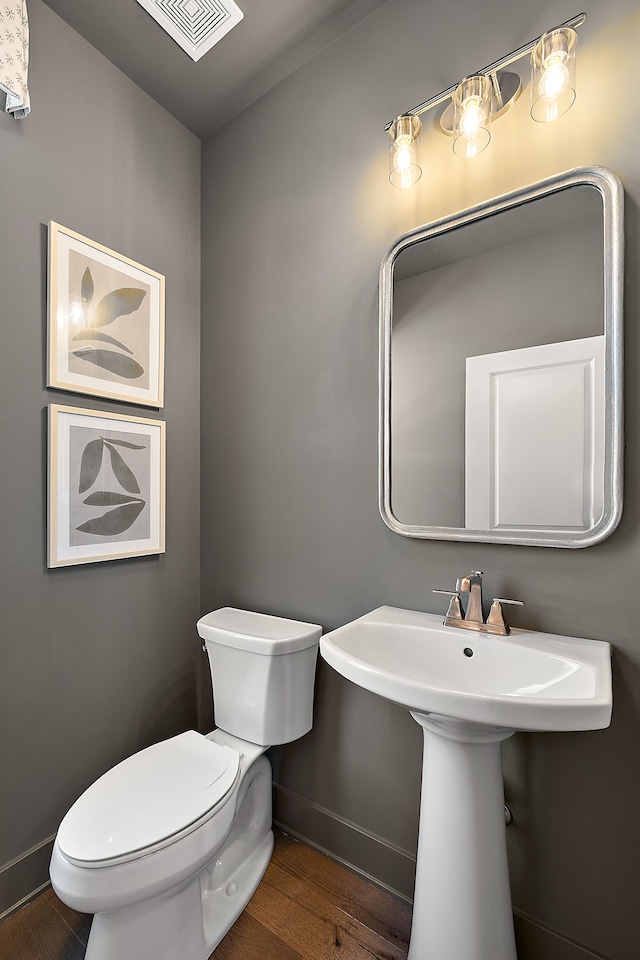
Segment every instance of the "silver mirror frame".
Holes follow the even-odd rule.
[[[603,167],[591,166],[571,170],[483,203],[458,214],[435,221],[403,235],[394,242],[383,257],[380,272],[379,301],[379,507],[382,518],[390,529],[403,536],[413,538],[500,543],[566,548],[583,548],[599,543],[612,533],[620,521],[623,499],[623,286],[624,264],[624,195],[622,183],[615,173]],[[475,221],[492,216],[574,186],[591,186],[599,191],[603,205],[604,275],[605,390],[604,511],[599,522],[590,530],[574,534],[546,536],[518,535],[510,531],[492,531],[442,526],[412,525],[399,521],[393,513],[391,503],[391,340],[393,314],[393,285],[395,261],[402,251],[421,241],[433,238]]]

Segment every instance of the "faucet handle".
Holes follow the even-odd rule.
[[[450,596],[451,599],[444,619],[463,620],[464,618],[460,602],[460,597],[458,591],[453,591],[437,589],[433,589],[432,592],[436,594],[442,594]]]
[[[502,608],[502,604],[520,605],[525,606],[524,601],[501,598],[494,598],[487,619],[487,623],[499,628],[501,632],[504,630],[504,635],[508,635],[510,632],[509,626],[505,622]]]

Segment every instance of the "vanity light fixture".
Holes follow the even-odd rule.
[[[584,23],[587,17],[586,13],[581,13],[562,24],[422,103],[386,124],[390,141],[389,164],[389,180],[395,187],[410,187],[422,176],[419,154],[420,136],[422,129],[420,115],[450,99],[440,119],[440,131],[454,137],[453,148],[455,155],[467,158],[475,156],[487,147],[491,138],[491,123],[507,111],[521,93],[522,85],[519,75],[502,69],[527,55],[531,54],[531,118],[539,122],[550,122],[563,115],[572,105],[576,97],[575,68],[576,28]]]

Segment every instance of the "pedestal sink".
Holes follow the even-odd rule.
[[[612,706],[610,644],[603,642],[515,629],[506,638],[443,626],[440,616],[384,606],[320,638],[320,654],[342,676],[362,687],[408,708],[424,732],[423,773],[414,907],[409,960],[516,960],[507,862],[500,743],[517,731],[572,731],[601,729],[610,724]]]

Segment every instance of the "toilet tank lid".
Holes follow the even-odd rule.
[[[57,837],[59,847],[68,858],[89,865],[112,860],[131,858],[139,851],[169,840],[201,818],[220,803],[234,785],[239,769],[239,754],[232,748],[215,743],[194,731],[189,731],[142,750],[118,764],[92,784],[73,805],[61,823]]]
[[[198,634],[202,639],[245,650],[270,656],[284,654],[317,646],[322,630],[319,625],[229,607],[225,607],[206,614],[197,623]]]

